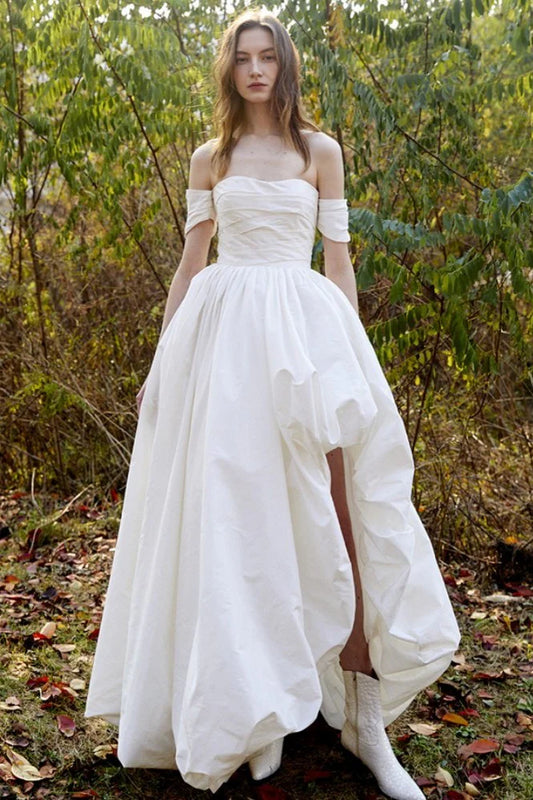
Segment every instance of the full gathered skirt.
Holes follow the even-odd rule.
[[[428,537],[411,502],[413,464],[405,431],[386,380],[362,326],[345,296],[332,282],[297,261],[288,264],[236,266],[213,264],[196,275],[178,312],[160,341],[147,382],[134,447],[121,525],[85,714],[103,717],[119,725],[119,758],[125,766],[176,768],[195,787],[216,790],[254,751],[275,739],[308,726],[321,709],[329,724],[342,727],[344,696],[338,656],[352,629],[354,614],[354,591],[351,567],[331,497],[327,451],[343,447],[347,494],[363,589],[366,631],[372,663],[380,679],[385,724],[396,718],[420,690],[445,670],[458,641],[457,627]]]

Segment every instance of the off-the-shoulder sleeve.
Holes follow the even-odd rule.
[[[344,199],[324,199],[320,198],[318,202],[318,213],[317,226],[319,231],[328,238],[334,241],[343,242],[349,242],[350,238],[348,230],[348,214],[347,201]]]
[[[186,189],[187,211],[187,218],[185,228],[185,235],[196,225],[201,222],[210,219],[214,220],[216,226],[216,212],[213,201],[212,190]]]

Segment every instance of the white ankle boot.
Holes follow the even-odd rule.
[[[279,769],[281,762],[284,738],[280,738],[258,751],[250,757],[249,762],[250,773],[253,779],[257,781],[263,780],[269,777]]]
[[[359,758],[373,773],[381,790],[395,800],[425,800],[425,796],[414,781],[397,761],[383,726],[379,681],[362,673],[343,671],[346,694],[345,714],[346,720],[341,735],[341,744]]]

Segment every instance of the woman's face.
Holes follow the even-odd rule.
[[[262,103],[267,102],[271,99],[279,68],[274,48],[273,35],[268,28],[258,26],[242,31],[238,36],[233,74],[234,83],[238,93],[245,101],[253,103]]]

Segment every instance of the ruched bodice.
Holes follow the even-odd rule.
[[[267,181],[252,177],[235,175],[224,178],[211,190],[187,190],[188,214],[186,233],[203,220],[211,218],[218,222],[218,263],[235,266],[242,265],[281,264],[289,266],[310,266],[316,228],[326,236],[337,241],[349,242],[347,208],[345,199],[320,199],[317,189],[305,180],[297,178],[274,181]]]
[[[234,175],[220,181],[212,191],[219,224],[218,263],[237,265],[285,263],[309,265],[314,241],[317,218],[318,195],[316,189],[308,182],[298,179],[275,182],[269,182]]]

